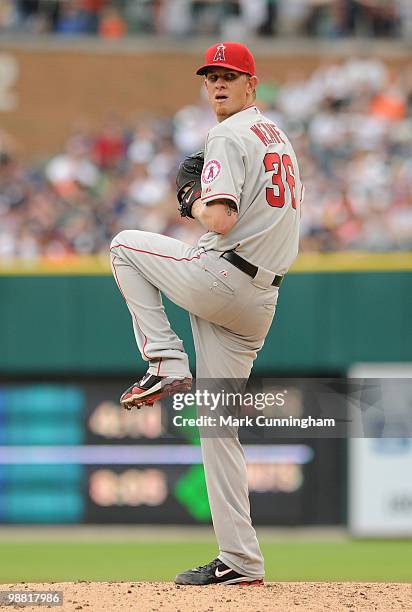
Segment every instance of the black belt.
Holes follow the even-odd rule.
[[[254,279],[258,271],[258,267],[245,260],[234,251],[227,251],[220,256],[228,261],[233,265]],[[276,274],[271,284],[272,286],[279,287],[284,277]]]

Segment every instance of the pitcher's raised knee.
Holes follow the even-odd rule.
[[[111,251],[114,249],[124,246],[128,246],[132,243],[136,243],[139,234],[144,234],[139,230],[123,230],[116,235],[113,239],[110,246]]]

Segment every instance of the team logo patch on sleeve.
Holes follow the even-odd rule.
[[[208,184],[214,181],[219,175],[222,167],[220,162],[217,160],[211,160],[203,167],[202,178],[202,182]]]

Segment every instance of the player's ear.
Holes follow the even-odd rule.
[[[252,88],[252,89],[256,89],[257,86],[259,81],[258,77],[255,75],[254,75],[250,77],[249,82]]]

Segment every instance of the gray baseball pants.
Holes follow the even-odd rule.
[[[192,247],[172,238],[152,233],[134,230],[119,232],[111,244],[111,261],[114,277],[131,313],[136,341],[143,359],[148,362],[148,371],[154,375],[191,377],[188,360],[181,341],[171,328],[162,303],[161,293],[190,313],[190,317],[196,354],[196,379],[216,378],[245,379],[249,377],[256,354],[262,346],[274,315],[279,290],[270,285],[274,275],[262,268],[254,280],[221,257],[221,253]],[[210,507],[221,561],[238,572],[256,578],[264,576],[263,559],[250,516],[246,463],[235,427],[230,436],[200,437]]]

